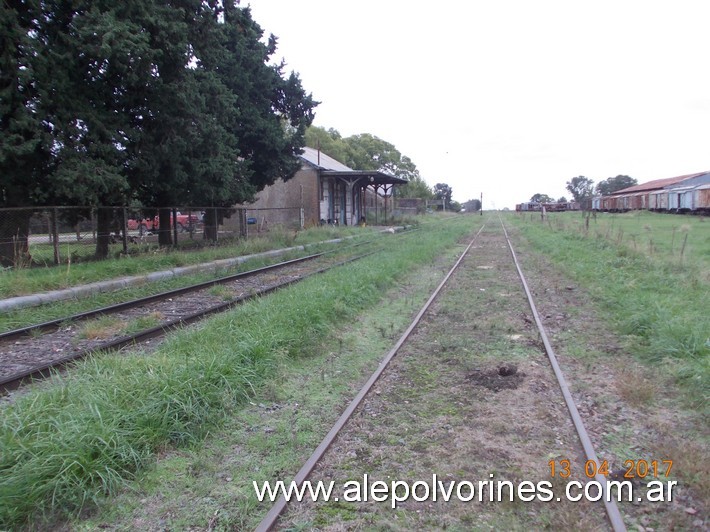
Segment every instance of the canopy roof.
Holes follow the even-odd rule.
[[[363,171],[352,170],[348,171],[322,171],[320,175],[336,177],[352,182],[363,180],[363,185],[366,182],[371,185],[407,184],[409,182],[404,179],[392,176],[383,172],[371,171]]]
[[[399,178],[380,171],[370,171],[354,170],[333,158],[318,150],[309,147],[305,147],[304,152],[300,157],[308,164],[320,170],[321,175],[326,176],[337,177],[352,183],[359,181],[372,185],[384,185],[405,184],[409,182],[405,179]]]

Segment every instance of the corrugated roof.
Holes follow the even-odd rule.
[[[321,169],[335,171],[352,171],[352,169],[322,152],[310,147],[303,147],[304,153],[300,155],[301,158],[313,166]]]
[[[670,185],[665,187],[667,189],[675,189],[680,187],[689,188],[693,188],[702,185],[710,183],[710,172],[704,172],[706,173],[699,174],[674,185]]]
[[[676,184],[689,179],[706,174],[707,172],[698,173],[674,177],[655,180],[644,183],[616,191],[613,196],[634,192],[638,192],[657,189]]]

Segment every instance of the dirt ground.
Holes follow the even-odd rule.
[[[417,497],[392,505],[392,501],[340,501],[291,503],[279,522],[279,529],[318,529],[323,530],[500,529],[515,530],[548,529],[601,530],[610,528],[602,502],[568,501],[564,490],[570,480],[581,483],[571,494],[581,494],[586,483],[585,458],[537,332],[499,223],[490,218],[483,233],[411,338],[406,343],[310,477],[311,481],[335,481],[335,492],[348,482],[381,481],[390,488],[393,481],[419,482]],[[658,477],[633,478],[634,501],[619,503],[627,528],[634,530],[707,529],[708,450],[702,427],[692,414],[679,414],[671,383],[632,360],[595,314],[584,291],[559,273],[512,232],[514,245],[556,353],[600,460],[607,460],[610,477],[618,480],[631,465],[656,462]],[[433,485],[433,475],[447,487],[452,481],[470,501],[425,498],[426,484]],[[645,498],[648,480],[677,481],[670,502],[648,502]],[[489,482],[502,482],[535,487],[510,501],[505,488],[501,500],[489,500]],[[663,476],[669,460],[674,461],[670,479]],[[569,463],[570,477],[559,477]],[[539,486],[550,486],[551,500]]]

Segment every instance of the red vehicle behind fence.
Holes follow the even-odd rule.
[[[192,213],[182,214],[178,211],[175,219],[178,232],[193,231],[202,223],[203,213]],[[127,220],[127,226],[128,230],[137,230],[142,233],[159,231],[159,218],[157,215],[153,218],[137,219],[131,219]],[[170,220],[171,229],[173,225],[173,217],[171,213]]]

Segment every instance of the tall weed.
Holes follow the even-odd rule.
[[[123,485],[153,463],[157,452],[171,445],[197,445],[211,430],[273,376],[281,358],[308,356],[320,339],[365,308],[375,305],[390,284],[419,264],[427,263],[471,231],[469,219],[417,231],[416,237],[392,235],[393,243],[384,252],[319,276],[216,317],[199,327],[181,331],[164,342],[157,352],[143,356],[97,356],[85,361],[66,375],[57,377],[0,409],[0,529],[27,524],[41,528],[62,514],[79,512],[102,497],[116,493]]]
[[[679,257],[659,252],[652,255],[606,238],[582,238],[573,225],[558,225],[556,230],[530,223],[522,218],[510,216],[508,220],[513,222],[538,251],[551,259],[586,288],[599,304],[614,327],[610,333],[624,336],[634,355],[661,370],[666,368],[673,372],[691,404],[707,408],[710,346],[710,289],[705,268],[710,266],[710,254],[696,253],[690,264],[678,265]],[[654,224],[654,234],[662,234],[661,225],[668,224],[667,252],[672,249],[673,229],[673,217],[666,221],[661,214],[650,217]],[[618,216],[608,221],[607,232],[611,234],[612,222],[640,224],[649,219],[648,214],[632,217]],[[697,237],[693,246],[696,252],[708,244]],[[654,246],[662,240],[654,237]],[[692,379],[684,378],[689,374],[695,375]]]

